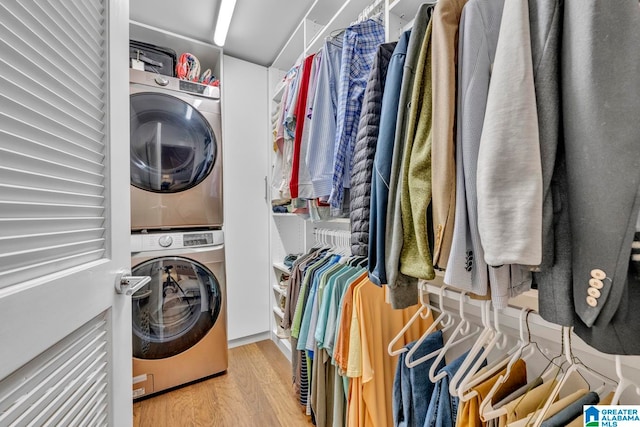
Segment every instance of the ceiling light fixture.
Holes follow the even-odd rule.
[[[222,0],[219,10],[217,20],[214,36],[214,43],[221,47],[224,45],[225,41],[232,17],[235,8],[236,0]]]

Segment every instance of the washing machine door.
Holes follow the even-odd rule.
[[[163,257],[146,261],[134,267],[132,271],[133,275],[151,276],[152,280],[132,296],[133,340],[133,356],[142,359],[159,359],[174,356],[190,348],[202,339],[215,324],[221,311],[222,297],[220,285],[211,271],[196,261],[181,257]]]
[[[206,118],[195,107],[180,99],[166,94],[151,92],[143,92],[130,95],[130,155],[131,184],[146,191],[165,193],[174,193],[186,190],[202,182],[212,170],[217,154],[217,144],[214,132]]]

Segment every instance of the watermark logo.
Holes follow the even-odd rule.
[[[609,406],[601,405],[585,405],[583,408],[583,419],[585,427],[615,427],[640,426],[640,405],[615,405]]]
[[[600,412],[597,408],[593,406],[589,406],[584,409],[584,415],[583,419],[586,427],[600,427],[599,420]]]

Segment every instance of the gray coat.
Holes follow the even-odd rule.
[[[574,308],[571,293],[571,246],[568,211],[564,145],[562,138],[560,76],[560,49],[563,7],[563,0],[529,0],[529,9],[534,76],[538,117],[543,184],[542,239],[542,261],[539,271],[534,273],[534,279],[538,286],[539,302],[539,311],[542,317],[551,322],[567,326],[573,323]]]
[[[379,130],[382,100],[388,65],[397,41],[380,45],[377,50],[366,87],[356,140],[351,174],[350,207],[351,241],[351,249],[352,255],[368,257],[370,205],[372,171]]]
[[[575,330],[582,339],[600,351],[619,354],[640,354],[640,280],[629,271],[631,248],[640,208],[640,135],[638,121],[640,114],[640,49],[640,8],[637,0],[618,0],[615,5],[597,0],[565,0],[561,61],[562,107],[572,251],[572,284],[575,309]],[[601,290],[593,292],[596,276],[604,277]]]

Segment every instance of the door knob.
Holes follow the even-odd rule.
[[[116,292],[119,294],[131,295],[136,292],[152,280],[150,276],[131,276],[126,273],[128,272],[121,272],[116,275],[115,286]]]

